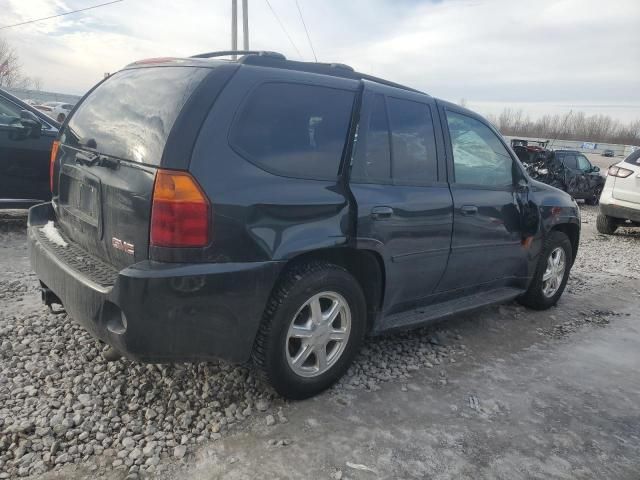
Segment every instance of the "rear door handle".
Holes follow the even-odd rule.
[[[394,212],[393,208],[386,206],[380,206],[372,208],[371,212],[371,216],[374,220],[381,219],[390,218]]]
[[[466,216],[478,214],[478,207],[473,205],[465,205],[461,207],[461,214]]]

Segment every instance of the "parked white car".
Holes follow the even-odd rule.
[[[613,234],[619,226],[640,226],[640,150],[636,150],[623,161],[609,167],[604,188],[600,197],[600,212],[597,218],[597,229],[600,233]]]
[[[48,114],[50,116],[55,119],[60,123],[64,121],[70,112],[74,105],[68,103],[62,102],[46,102],[42,105],[48,106],[52,108],[52,113]]]

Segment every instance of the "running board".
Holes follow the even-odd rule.
[[[504,303],[512,300],[525,292],[524,290],[514,288],[504,287],[489,291],[475,294],[427,306],[417,308],[386,317],[378,330],[382,331],[405,328],[409,328],[435,322],[453,315],[483,307],[495,304]]]

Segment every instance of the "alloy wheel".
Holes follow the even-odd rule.
[[[542,278],[542,292],[546,298],[551,298],[559,289],[563,280],[566,267],[566,257],[564,249],[561,247],[556,247],[550,254],[547,261],[547,266]]]
[[[287,334],[285,347],[287,360],[290,367],[297,375],[308,378],[319,376],[328,370],[336,363],[343,353],[348,342],[351,329],[351,312],[348,304],[344,297],[336,292],[327,291],[312,296],[298,311],[292,320]]]

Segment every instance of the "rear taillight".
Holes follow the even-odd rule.
[[[53,194],[54,178],[54,172],[55,162],[59,147],[60,143],[58,140],[53,141],[50,156],[50,164],[49,168],[50,182],[50,189]]]
[[[209,244],[211,225],[211,207],[209,201],[196,182],[188,173],[164,170],[158,170],[155,181],[153,193],[151,217],[150,242],[152,246],[165,247],[203,247]]]
[[[608,175],[609,175],[622,178],[630,177],[629,176],[634,172],[631,170],[616,166],[611,166],[608,170]]]

